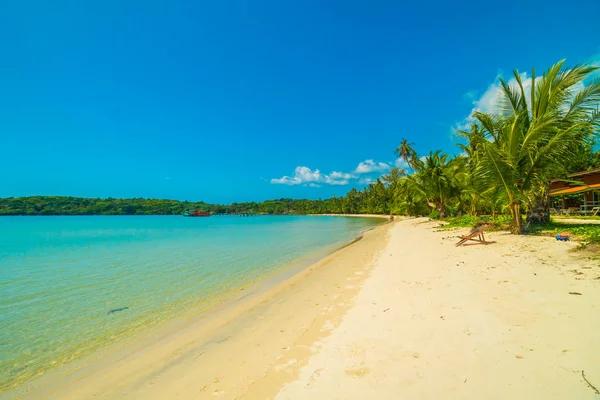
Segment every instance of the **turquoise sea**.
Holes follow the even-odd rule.
[[[258,216],[254,217],[216,216],[205,218],[185,218],[178,216],[89,216],[83,217],[2,217],[0,223],[0,394],[47,372],[171,319],[204,311],[240,291],[241,287],[276,275],[296,266],[308,264],[347,243],[383,220],[366,218],[292,216]]]

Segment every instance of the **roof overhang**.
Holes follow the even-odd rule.
[[[549,194],[552,196],[570,194],[583,193],[581,192],[591,191],[596,189],[600,189],[600,184],[594,184],[592,185],[588,185],[572,187],[563,189],[559,189]]]

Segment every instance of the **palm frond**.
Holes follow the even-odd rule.
[[[520,90],[516,87],[509,84],[503,79],[499,78],[501,93],[499,104],[502,114],[503,115],[508,116],[514,114],[520,113],[522,106],[523,102]],[[520,80],[520,76],[516,70],[515,72],[515,76],[518,80],[516,81],[519,82]]]

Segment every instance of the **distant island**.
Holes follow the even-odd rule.
[[[357,196],[349,198],[342,197],[323,200],[289,199],[268,200],[263,202],[254,202],[234,203],[227,205],[212,204],[201,202],[136,198],[123,199],[115,198],[90,198],[59,196],[33,196],[29,197],[0,198],[0,216],[71,215],[178,215],[187,210],[202,210],[215,214],[272,214],[276,215],[293,214],[356,213],[382,214],[389,211],[388,204],[381,199],[370,198],[369,204],[362,205]]]

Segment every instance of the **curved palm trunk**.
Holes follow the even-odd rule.
[[[518,234],[522,233],[523,226],[522,221],[521,212],[521,208],[520,204],[512,201],[509,205],[510,213],[511,211],[512,221],[510,229],[511,233]]]

